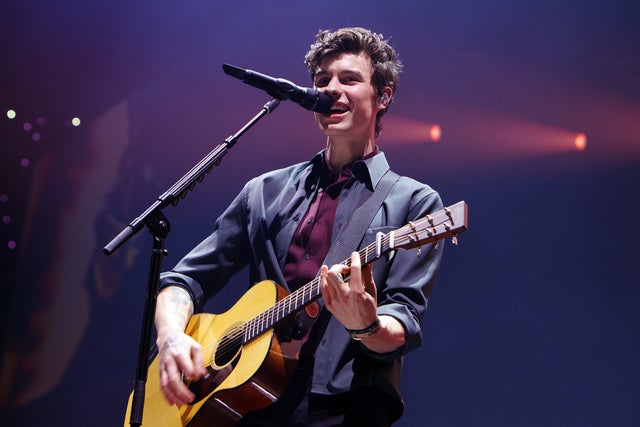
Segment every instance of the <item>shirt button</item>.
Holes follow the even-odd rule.
[[[308,260],[311,258],[309,253],[305,253],[304,257],[307,261]]]
[[[308,217],[306,222],[309,224],[312,223],[313,219],[313,217],[311,216],[309,217]]]
[[[292,220],[297,222],[299,220],[300,216],[299,214],[295,214],[293,218],[292,219]]]

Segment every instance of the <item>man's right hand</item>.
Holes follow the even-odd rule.
[[[202,356],[202,350],[200,344],[187,334],[179,331],[175,331],[170,333],[162,343],[158,339],[159,356],[158,354],[160,387],[165,397],[169,404],[183,405],[192,402],[196,396],[189,389],[185,382],[189,380],[197,380],[204,376],[207,372],[204,366]]]
[[[204,376],[207,372],[202,359],[202,349],[199,343],[184,332],[186,326],[193,313],[193,304],[189,294],[185,289],[178,287],[167,287],[160,292],[157,297],[155,320],[158,337],[156,342],[159,350],[158,354],[160,387],[168,403],[180,405],[192,402],[195,396],[186,385],[185,380],[197,380]]]

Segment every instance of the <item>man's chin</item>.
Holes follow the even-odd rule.
[[[327,136],[340,135],[349,130],[347,128],[343,123],[319,123],[319,127],[322,133]]]

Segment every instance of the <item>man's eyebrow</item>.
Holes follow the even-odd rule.
[[[356,69],[342,69],[336,74],[352,74],[363,75],[363,74],[360,70]],[[313,75],[317,76],[323,74],[330,74],[329,71],[320,69]]]

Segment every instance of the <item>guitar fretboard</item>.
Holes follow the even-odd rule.
[[[432,216],[429,215],[386,234],[379,233],[375,242],[358,251],[362,267],[399,248],[411,248],[449,236],[455,236],[455,232],[466,230],[466,205],[463,201],[442,210]],[[319,276],[280,300],[271,307],[250,320],[244,326],[243,343],[247,343],[271,328],[280,321],[321,297],[320,281]],[[351,266],[351,259],[349,258],[341,262],[347,266]]]
[[[271,328],[280,321],[303,308],[320,297],[321,293],[320,281],[319,276],[285,297],[271,307],[249,321],[245,324],[244,335],[244,343],[248,342]],[[375,243],[373,243],[359,251],[360,260],[362,265],[364,266],[380,258]],[[343,265],[351,266],[351,258],[342,261]],[[384,248],[385,253],[389,251],[388,240]]]

